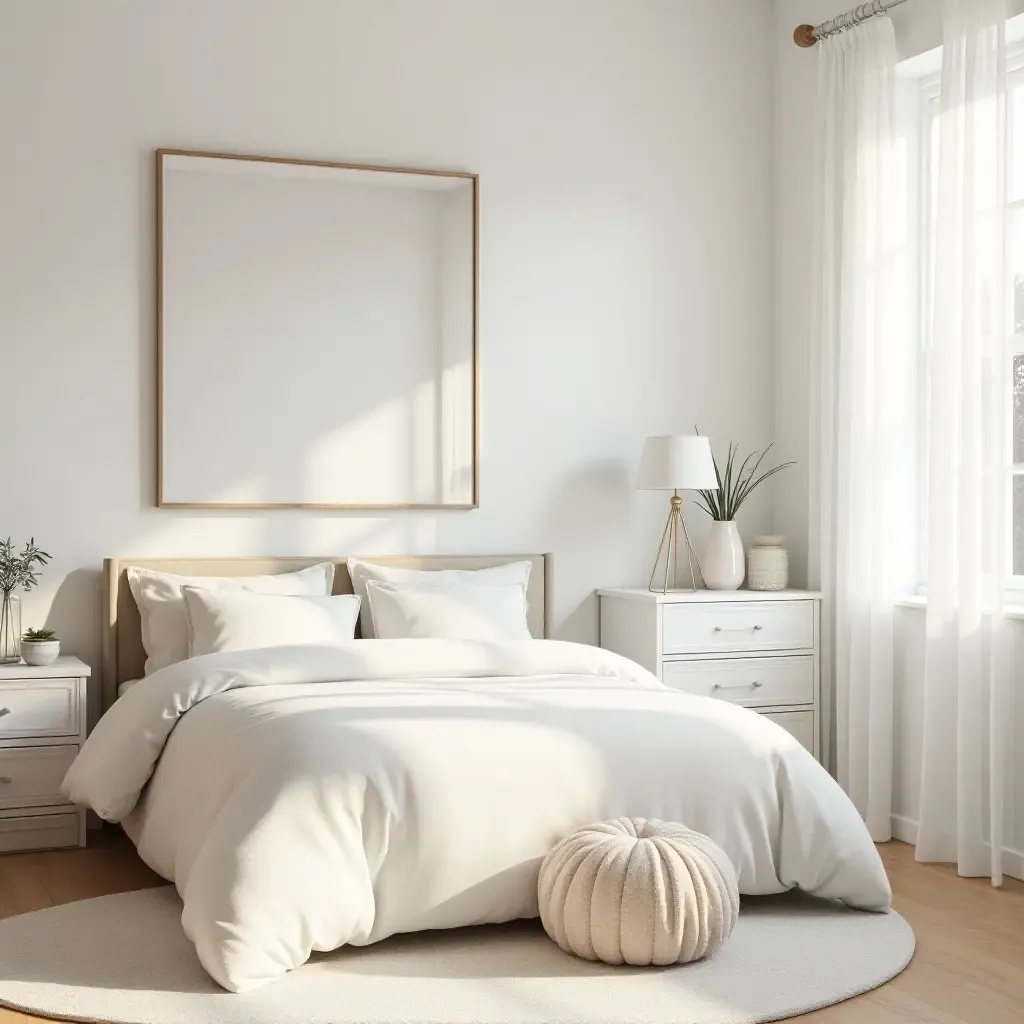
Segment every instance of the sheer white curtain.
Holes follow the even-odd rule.
[[[896,51],[892,23],[881,16],[820,44],[815,269],[817,303],[812,351],[810,566],[812,583],[824,591],[822,638],[826,750],[829,720],[834,714],[835,743],[832,758],[836,773],[878,841],[890,839],[893,745],[893,620],[895,599],[906,590],[911,547],[902,531],[912,517],[899,511],[909,501],[905,454],[907,439],[913,437],[905,322],[907,241],[903,155],[896,132]]]
[[[941,92],[934,312],[929,356],[927,606],[923,762],[917,859],[957,862],[961,875],[989,875],[997,885],[1002,877],[1005,734],[1012,676],[1012,641],[1003,614],[1003,594],[1009,567],[1008,491],[1010,399],[1006,373],[1009,302],[1005,264],[1005,219],[1007,151],[1005,32],[1005,0],[945,0]]]

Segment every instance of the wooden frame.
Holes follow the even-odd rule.
[[[291,572],[330,560],[335,566],[333,594],[353,593],[346,556],[277,558],[269,557],[192,558],[109,558],[104,560],[104,625],[102,651],[102,713],[117,699],[119,683],[143,676],[145,655],[142,643],[140,615],[125,572],[132,566],[181,575],[235,577]],[[518,561],[530,561],[533,566],[527,591],[528,619],[532,633],[547,637],[551,634],[553,558],[551,554],[518,555],[394,556],[366,558],[362,560],[398,567],[430,570],[447,569],[471,570],[492,567]]]
[[[325,510],[468,510],[478,508],[480,503],[479,382],[479,176],[472,172],[353,163],[167,148],[155,150],[156,204],[156,299],[155,306],[156,328],[156,506],[166,508],[234,509],[271,509],[275,508]],[[166,157],[191,157],[387,173],[409,174],[466,179],[472,186],[472,311],[471,446],[473,463],[472,478],[472,500],[467,503],[338,504],[301,502],[263,502],[237,503],[168,501],[164,499],[163,459],[164,441],[164,404],[163,391],[164,369],[164,268],[163,264],[164,220],[163,171]]]

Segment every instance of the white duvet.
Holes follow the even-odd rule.
[[[370,640],[337,647],[293,647],[197,657],[157,672],[121,697],[98,723],[63,783],[68,798],[126,826],[146,863],[175,883],[184,903],[182,923],[208,973],[225,988],[241,992],[265,984],[305,962],[312,951],[371,943],[394,933],[536,917],[538,865],[554,843],[577,825],[623,815],[675,820],[711,836],[733,860],[742,894],[776,893],[794,887],[866,910],[887,910],[891,892],[877,852],[848,797],[809,753],[776,724],[744,708],[667,689],[638,665],[598,648],[548,641],[495,644],[432,640]]]

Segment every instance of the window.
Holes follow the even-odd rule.
[[[1010,554],[1009,587],[1024,598],[1024,41],[1008,45],[1008,94],[1007,243],[1006,280],[1003,284],[1007,300],[1004,385],[1012,395],[1012,421],[1006,424],[1006,463],[1012,467],[1007,476],[1007,503],[1011,533],[1008,546]],[[934,291],[935,242],[934,233],[938,197],[939,103],[940,75],[934,72],[918,79],[920,90],[916,106],[919,113],[917,192],[920,224],[919,253],[919,287],[921,335],[920,366],[921,389],[919,451],[924,454],[927,416],[927,383],[931,313]],[[921,522],[918,536],[922,537],[919,575],[923,582],[927,578],[923,541],[926,523]],[[926,458],[917,460],[922,467],[920,509],[927,508],[923,496],[926,485]]]

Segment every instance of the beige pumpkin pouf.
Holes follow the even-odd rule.
[[[663,965],[691,962],[715,953],[728,938],[739,916],[739,893],[735,869],[723,851],[708,837],[677,823],[648,819],[620,818],[580,828],[560,841],[543,860],[538,881],[539,912],[545,931],[561,948],[580,957],[612,964]]]

